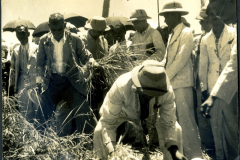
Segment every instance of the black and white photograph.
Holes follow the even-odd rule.
[[[238,82],[239,72],[237,43],[237,0],[58,0],[1,0],[1,25],[2,107],[1,111],[2,119],[0,123],[2,127],[0,142],[2,143],[0,159],[9,160],[239,160],[240,152]]]

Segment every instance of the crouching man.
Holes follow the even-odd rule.
[[[176,121],[176,109],[173,90],[164,68],[160,63],[154,60],[146,60],[142,65],[135,67],[132,71],[122,75],[117,79],[106,96],[103,105],[101,106],[100,113],[101,117],[94,132],[94,151],[97,153],[98,159],[106,159],[110,156],[114,155],[114,148],[116,144],[116,130],[123,122],[130,121],[134,122],[138,127],[134,128],[143,128],[141,126],[143,119],[147,118],[147,122],[149,122],[156,127],[158,134],[160,147],[164,155],[164,160],[169,160],[174,159],[181,160],[186,158],[182,154],[182,132],[181,128]],[[140,129],[135,133],[142,133]],[[151,130],[151,127],[147,128]]]

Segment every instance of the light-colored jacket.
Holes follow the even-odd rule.
[[[181,23],[175,27],[173,36],[172,37],[170,36],[169,38],[165,56],[166,58],[166,63],[165,68],[166,66],[166,72],[170,80],[171,84],[173,88],[174,89],[193,86],[193,70],[191,56],[192,51],[194,48],[193,37],[191,29],[187,27],[182,23]]]
[[[38,50],[38,45],[34,44],[36,43],[30,43],[29,41],[28,58],[28,64],[27,62],[28,68],[28,72],[30,79],[30,84],[31,88],[35,87],[36,85],[36,58]],[[14,92],[17,93],[17,90],[18,86],[17,86],[19,74],[19,61],[20,61],[19,57],[19,53],[21,50],[21,44],[13,49],[13,53],[11,56],[11,66],[10,70],[11,76],[10,74],[11,79],[10,86],[14,86]]]
[[[225,26],[222,33],[222,39],[221,37],[218,43],[220,46],[219,45],[218,56],[217,54],[217,50],[215,42],[215,36],[212,30],[202,38],[201,44],[200,47],[200,58],[199,71],[199,75],[201,90],[203,91],[207,90],[209,94],[212,90],[222,71],[226,65],[230,58],[231,51],[233,47],[233,46],[236,42],[236,29],[225,25]]]
[[[227,63],[224,69],[218,79],[213,88],[211,92],[211,95],[221,99],[225,101],[225,102],[229,104],[234,96],[238,89],[238,65],[237,48],[237,44],[235,43],[233,47],[231,52],[230,59]]]
[[[139,98],[137,93],[135,93],[136,90],[134,86],[133,82],[131,78],[131,72],[128,72],[119,77],[115,82],[106,96],[103,104],[100,110],[100,114],[101,116],[100,121],[102,125],[103,130],[102,131],[103,139],[103,143],[106,144],[112,141],[116,141],[116,131],[118,122],[122,119],[128,119],[135,122],[140,122],[140,105]],[[171,86],[169,92],[163,95],[158,97],[158,104],[161,105],[159,115],[160,113],[159,122],[160,122],[164,137],[164,142],[166,142],[166,146],[168,146],[167,144],[173,143],[177,140],[177,135],[175,131],[176,115],[176,108],[174,100],[174,94]],[[149,114],[151,117],[152,110],[155,103],[155,97],[149,101],[149,107],[150,109]]]

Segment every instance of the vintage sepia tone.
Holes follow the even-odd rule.
[[[68,160],[79,159],[103,160],[107,159],[180,160],[239,160],[239,152],[238,81],[236,0],[68,0],[2,0],[1,4],[2,94],[2,157],[7,160],[24,159],[64,159]]]

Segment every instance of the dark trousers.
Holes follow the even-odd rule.
[[[87,98],[83,95],[78,92],[72,85],[66,76],[62,76],[58,74],[52,74],[49,85],[48,89],[42,94],[41,99],[41,104],[42,110],[39,106],[38,114],[38,118],[41,124],[45,122],[55,114],[53,114],[56,110],[56,108],[59,102],[63,100],[67,103],[65,104],[69,109],[64,111],[66,112],[63,117],[58,117],[60,118],[56,119],[61,121],[61,123],[58,128],[58,134],[59,136],[63,136],[68,135],[76,131],[80,133],[84,132],[88,134],[93,132],[94,128],[96,124],[93,119],[93,117],[88,105]],[[72,129],[64,130],[65,126],[72,125]],[[56,123],[59,124],[59,122]]]

